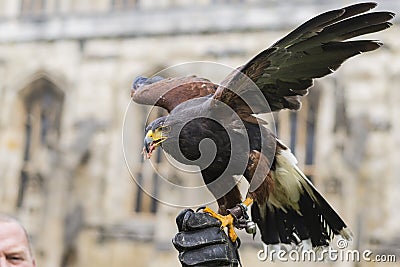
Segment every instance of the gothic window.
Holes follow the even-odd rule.
[[[63,93],[51,82],[43,77],[35,81],[22,91],[21,94],[25,111],[24,125],[25,133],[25,144],[23,156],[24,163],[21,171],[20,186],[17,204],[18,207],[22,207],[24,194],[26,189],[29,184],[36,183],[42,184],[41,177],[39,170],[41,165],[40,161],[44,159],[43,155],[47,152],[55,151],[57,145],[60,133],[60,124],[63,100]]]
[[[314,176],[315,144],[318,111],[319,95],[318,88],[310,88],[310,94],[302,98],[302,107],[300,111],[291,111],[285,110],[275,114],[275,124],[278,137],[288,146],[298,159],[299,165],[307,176],[311,178]]]
[[[158,174],[156,170],[163,160],[163,151],[159,148],[154,151],[152,158],[152,162],[153,166],[151,169],[145,169],[143,157],[141,159],[141,167],[137,172],[135,177],[139,186],[137,187],[134,202],[135,200],[135,206],[134,208],[135,212],[148,213],[153,214],[157,212],[157,207],[158,203],[157,198],[159,194],[159,179],[161,179]],[[148,118],[146,123],[148,123],[159,117],[166,115],[166,111],[160,108],[155,108],[150,114]],[[148,110],[147,108],[143,107],[144,114],[143,118],[147,118],[146,117]],[[145,123],[141,124],[145,126]]]

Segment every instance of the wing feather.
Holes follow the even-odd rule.
[[[153,83],[143,85],[136,89],[132,89],[131,97],[136,103],[148,105],[155,105],[164,108],[169,112],[170,112],[178,105],[190,99],[209,95],[215,93],[217,86],[207,79],[194,76],[188,76],[186,77],[180,77],[163,79]]]
[[[274,111],[278,111],[282,109],[299,109],[301,105],[301,97],[307,94],[309,88],[313,83],[313,79],[323,77],[337,70],[347,59],[364,52],[373,51],[382,45],[378,42],[373,40],[345,41],[351,38],[384,30],[393,25],[389,22],[395,15],[390,12],[374,12],[362,14],[376,7],[376,3],[360,3],[336,10],[329,11],[315,17],[304,23],[273,45],[257,55],[246,64],[227,76],[215,93],[214,99],[226,103],[234,109],[250,111],[254,113],[260,113]],[[237,106],[238,102],[245,105],[245,101],[238,101],[237,98],[249,97],[249,93],[242,85],[239,89],[237,85],[242,84],[244,77],[256,83],[270,106],[255,106],[245,109]]]

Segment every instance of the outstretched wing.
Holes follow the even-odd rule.
[[[252,107],[254,113],[259,113],[289,109],[298,110],[301,106],[300,97],[306,95],[309,87],[313,85],[313,79],[322,77],[333,72],[347,59],[363,52],[375,50],[381,46],[379,42],[368,40],[344,41],[351,38],[383,30],[391,26],[390,20],[395,16],[390,12],[373,12],[362,14],[376,7],[377,3],[360,3],[336,10],[326,12],[306,22],[267,49],[263,51],[235,72],[230,74],[221,84],[216,93],[214,98],[227,104],[234,108],[239,101],[235,99],[248,93],[245,88],[234,89],[244,74],[256,84],[268,102],[270,107]]]
[[[133,85],[131,93],[132,100],[140,104],[151,105],[155,105],[164,108],[169,112],[181,103],[182,103],[190,99],[204,96],[214,94],[218,86],[206,79],[193,76],[187,76],[189,77],[165,78],[167,79],[158,78],[154,80],[141,77],[138,78],[142,80],[139,85]]]

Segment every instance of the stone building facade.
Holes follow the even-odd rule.
[[[296,0],[286,2],[253,0],[235,1],[191,0],[87,0],[83,1],[67,0],[0,0],[0,211],[12,214],[21,219],[31,233],[38,265],[43,267],[116,266],[178,266],[177,258],[170,241],[175,232],[174,218],[182,207],[176,204],[196,206],[209,200],[209,196],[181,192],[161,182],[155,168],[169,175],[173,185],[200,186],[201,181],[189,181],[171,169],[165,156],[160,154],[151,164],[142,160],[141,151],[144,126],[149,109],[130,103],[129,93],[132,81],[136,75],[152,75],[166,67],[186,62],[199,61],[218,62],[227,66],[236,67],[284,35],[295,26],[322,11],[347,5],[350,1]],[[355,235],[352,248],[371,249],[376,253],[400,255],[399,195],[400,153],[396,146],[400,144],[400,51],[397,19],[393,28],[370,36],[385,43],[381,49],[350,60],[336,73],[317,82],[313,91],[305,100],[300,113],[284,112],[275,116],[279,136],[296,152],[300,165],[349,224]],[[244,266],[263,266],[257,259],[256,255],[261,246],[243,234],[242,255]],[[380,0],[378,9],[398,11],[400,7],[398,1]],[[200,65],[192,64],[188,71],[196,74],[202,71]],[[353,263],[337,262],[330,265],[357,265]]]

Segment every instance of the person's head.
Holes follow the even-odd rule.
[[[24,227],[15,219],[7,215],[0,214],[0,267],[35,267],[36,265],[33,255],[28,235]]]

